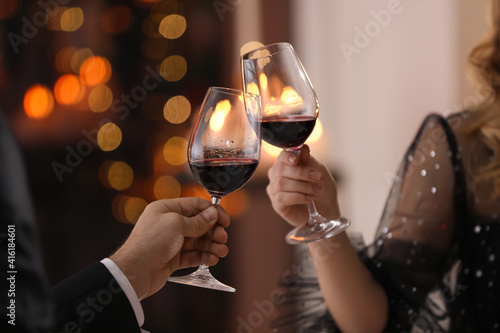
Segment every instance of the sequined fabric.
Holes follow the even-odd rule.
[[[491,153],[483,143],[478,134],[466,134],[461,130],[468,120],[469,113],[463,112],[446,118],[433,114],[426,118],[406,153],[404,161],[396,174],[373,244],[359,248],[359,256],[375,278],[384,288],[388,296],[390,310],[389,319],[385,332],[500,332],[500,282],[497,276],[500,266],[500,201],[492,196],[494,185],[491,179],[475,184],[471,175],[490,158]],[[294,324],[297,332],[338,332],[319,291],[318,283],[311,271],[311,277],[303,274],[295,281],[294,289],[289,287],[288,307],[273,324],[276,328]]]

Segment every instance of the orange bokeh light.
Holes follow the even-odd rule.
[[[85,93],[85,89],[78,77],[72,74],[65,74],[58,79],[55,84],[54,89],[54,93],[56,100],[59,104],[68,105],[73,105],[81,101]]]
[[[39,119],[47,117],[52,111],[54,107],[54,98],[51,91],[45,86],[38,84],[29,88],[25,95],[24,100],[24,107],[26,115],[30,118]]]
[[[111,76],[111,65],[107,59],[99,56],[92,56],[83,62],[80,68],[80,76],[82,80],[86,85],[93,86],[100,84],[104,84],[108,81]]]

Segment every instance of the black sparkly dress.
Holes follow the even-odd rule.
[[[493,197],[493,191],[496,185],[491,179],[473,183],[471,174],[490,159],[492,154],[480,139],[479,135],[466,135],[460,129],[468,121],[469,113],[464,112],[446,118],[433,114],[426,118],[409,148],[394,180],[373,244],[366,246],[352,243],[359,248],[359,256],[374,277],[385,288],[389,301],[389,318],[385,332],[472,332],[477,333],[500,332],[500,218],[500,198]],[[289,291],[281,314],[273,324],[275,328],[293,325],[297,332],[339,332],[321,296],[318,283],[312,268],[312,259],[302,258],[301,269],[283,280]]]

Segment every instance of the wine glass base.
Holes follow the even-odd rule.
[[[167,281],[172,282],[193,286],[229,292],[235,292],[236,289],[220,282],[212,276],[208,269],[200,268],[198,270],[188,275],[182,276],[172,276],[167,279]]]
[[[331,237],[338,234],[346,229],[350,224],[350,220],[344,217],[340,217],[335,220],[329,220],[321,217],[320,219],[316,218],[313,223],[309,223],[303,226],[296,228],[288,233],[286,237],[286,242],[294,245],[307,243],[317,241]]]

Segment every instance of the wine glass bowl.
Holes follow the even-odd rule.
[[[319,112],[318,98],[305,70],[291,44],[287,43],[275,43],[258,48],[241,56],[241,66],[244,90],[260,95],[262,119],[262,139],[271,144],[280,148],[299,153],[301,148],[314,129]],[[317,211],[313,201],[307,204],[309,219],[304,225],[293,230],[286,236],[286,241],[291,244],[300,244],[324,239],[340,233],[350,225],[350,221],[343,217],[332,219],[324,218]]]
[[[188,144],[188,162],[195,179],[210,193],[212,205],[218,206],[221,198],[235,191],[247,183],[254,173],[260,160],[260,99],[258,95],[228,88],[216,87],[210,87],[202,104]],[[168,281],[225,291],[234,292],[234,288],[220,282],[211,275],[208,265],[209,251],[213,229],[207,236],[206,242],[201,264],[198,270],[188,275],[168,277]]]
[[[262,138],[271,145],[290,150],[297,150],[302,146],[312,132],[319,113],[319,103],[314,89],[301,63],[292,46],[288,43],[277,43],[262,47],[245,54],[241,58],[241,64],[244,90],[260,95],[262,106]]]

